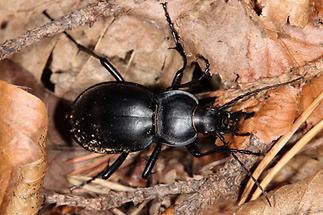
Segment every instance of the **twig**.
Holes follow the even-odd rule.
[[[125,213],[124,213],[120,210],[116,208],[115,208],[111,210],[115,215],[125,215]]]
[[[99,179],[97,178],[90,184],[85,185],[84,187],[86,190],[86,187],[90,187],[98,185],[102,188],[104,187],[116,191],[121,191],[119,192],[125,191],[129,192],[130,191],[135,191],[135,188],[129,187],[115,182],[107,181],[109,180]],[[92,178],[91,177],[79,176],[70,176],[69,178],[68,176],[68,181],[73,185],[78,185],[82,183],[83,182],[87,181]]]
[[[185,194],[190,194],[192,195],[174,209],[180,214],[197,214],[199,208],[206,208],[211,202],[215,202],[224,197],[236,200],[238,195],[240,184],[245,176],[245,173],[239,164],[233,158],[229,158],[225,165],[221,168],[213,175],[207,178],[203,178],[199,180],[188,180],[165,185],[157,185],[153,187],[145,188],[138,188],[133,191],[123,192],[110,192],[108,196],[93,198],[88,198],[71,194],[45,193],[45,201],[48,203],[55,203],[58,205],[66,205],[84,207],[88,209],[103,210],[119,207],[128,202],[132,202],[136,205],[143,202],[158,198],[161,199],[168,195]],[[257,158],[258,157],[247,155],[239,155],[239,159],[243,162],[247,168],[250,168]],[[255,137],[251,137],[251,142],[255,145],[259,146],[261,145]]]
[[[151,200],[157,198],[162,198],[165,196],[175,194],[180,194],[198,192],[199,188],[204,182],[207,179],[202,179],[200,180],[190,180],[183,182],[177,182],[173,184],[165,185],[157,185],[153,187],[145,188],[138,188],[133,192],[110,192],[109,196],[94,198],[88,198],[80,196],[69,194],[62,194],[54,193],[47,191],[44,196],[45,202],[50,203],[55,203],[58,205],[68,205],[73,206],[84,207],[89,209],[100,210],[104,210],[112,208],[118,207],[128,202],[132,202],[136,205],[147,200]]]
[[[98,17],[103,16],[107,17],[110,16],[118,16],[127,9],[114,3],[104,1],[100,1],[89,5],[79,10],[75,11],[56,20],[44,25],[40,27],[35,28],[16,38],[7,40],[2,44],[0,46],[0,60],[1,60],[29,46],[34,43],[42,40],[46,38],[51,37],[64,31],[70,30],[83,25],[88,24],[95,22]]]
[[[148,201],[146,201],[142,203],[129,214],[132,215],[136,215],[140,214],[140,213],[145,206],[147,205]]]

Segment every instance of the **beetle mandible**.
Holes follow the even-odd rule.
[[[147,88],[136,83],[126,82],[118,71],[106,58],[102,57],[76,42],[67,32],[63,33],[82,50],[97,58],[110,74],[114,77],[116,81],[99,83],[83,91],[74,101],[69,118],[72,128],[71,133],[79,144],[87,150],[98,153],[120,153],[119,157],[96,176],[83,184],[87,183],[100,176],[104,179],[108,179],[120,166],[131,152],[144,150],[152,144],[156,144],[154,149],[148,160],[142,175],[145,179],[149,176],[157,160],[163,144],[175,147],[185,147],[193,156],[198,157],[218,152],[236,152],[248,154],[260,154],[254,152],[229,148],[222,135],[229,133],[236,135],[250,135],[246,133],[238,133],[238,122],[243,118],[250,117],[252,113],[240,111],[233,112],[227,111],[231,106],[242,99],[256,94],[263,90],[267,90],[293,81],[269,86],[246,93],[219,107],[205,108],[199,105],[199,100],[192,94],[180,89],[192,85],[193,81],[181,85],[182,76],[187,64],[187,58],[177,32],[167,10],[167,3],[162,3],[165,14],[175,46],[175,50],[180,54],[183,60],[183,65],[176,73],[169,89],[160,94],[155,94]],[[201,152],[198,146],[198,134],[211,135],[220,139],[224,145],[216,147],[206,152]],[[210,77],[208,60],[203,57],[199,56],[206,64],[203,74],[197,81],[201,81]]]

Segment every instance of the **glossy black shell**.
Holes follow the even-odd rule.
[[[154,94],[148,89],[138,84],[127,82],[104,82],[89,88],[79,95],[73,104],[70,119],[73,134],[78,143],[87,150],[99,153],[117,153],[125,151],[133,152],[143,150],[149,145],[154,142],[159,142],[173,146],[181,146],[190,144],[198,137],[193,126],[193,113],[198,103],[197,99],[192,95],[186,92],[178,90],[167,91],[159,95]]]
[[[172,91],[167,91],[162,94],[158,96],[159,103],[158,107],[157,122],[157,132],[160,142],[173,146],[177,147],[187,145],[193,142],[197,138],[197,134],[193,126],[193,113],[195,109],[198,104],[198,100],[192,95],[184,91],[176,90],[170,90]]]
[[[115,153],[125,151],[137,151],[146,148],[153,140],[155,131],[154,124],[154,116],[157,106],[155,95],[146,88],[138,84],[126,82],[104,82],[89,88],[79,95],[72,105],[72,111],[70,116],[70,120],[73,134],[78,143],[86,149],[92,151],[99,153]]]

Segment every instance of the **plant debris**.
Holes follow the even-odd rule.
[[[168,88],[175,73],[182,65],[181,57],[172,49],[174,45],[160,3],[153,1],[108,1],[80,0],[44,2],[26,0],[18,2],[12,1],[5,2],[0,9],[0,59],[9,58],[0,62],[0,79],[16,84],[40,97],[48,107],[49,117],[48,142],[48,169],[44,185],[46,190],[43,194],[45,202],[40,214],[66,214],[70,213],[89,214],[199,214],[236,213],[238,197],[242,190],[240,185],[248,176],[239,163],[230,156],[224,159],[225,155],[212,155],[199,159],[192,158],[185,149],[164,147],[150,180],[142,180],[141,174],[152,148],[142,153],[133,153],[107,182],[100,180],[72,193],[67,189],[71,185],[66,178],[76,183],[82,182],[84,176],[94,176],[118,155],[94,155],[73,144],[65,117],[69,110],[69,105],[81,91],[96,83],[113,80],[97,60],[78,49],[62,32],[67,30],[75,40],[110,60],[127,81],[139,83],[158,93]],[[203,1],[178,0],[168,2],[169,12],[188,57],[188,65],[183,82],[187,82],[199,74],[192,73],[197,66],[194,62],[200,54],[210,61],[210,73],[222,83],[219,90],[198,95],[200,97],[216,97],[212,106],[218,106],[248,91],[302,77],[302,80],[292,85],[261,93],[234,106],[232,110],[255,111],[255,116],[240,122],[240,131],[253,133],[250,137],[239,137],[225,136],[233,148],[241,148],[265,153],[281,137],[291,131],[294,122],[322,91],[323,51],[322,8],[318,0],[282,1],[269,0],[263,1],[215,1],[211,0]],[[252,212],[258,213],[282,212],[301,213],[310,208],[315,211],[320,209],[320,204],[307,195],[302,196],[295,192],[295,185],[306,194],[320,195],[313,191],[319,190],[320,164],[312,160],[313,155],[319,162],[323,156],[319,152],[322,148],[322,135],[318,134],[292,161],[283,171],[279,177],[274,178],[268,189],[270,197],[276,199],[272,211],[263,199],[243,204],[238,213]],[[321,102],[316,110],[296,132],[289,142],[294,143],[322,120],[323,106]],[[249,170],[263,158],[250,155],[236,154]],[[0,183],[15,182],[15,178],[2,170]],[[43,175],[46,163],[40,156],[39,177]],[[46,10],[55,21],[50,21],[42,13]],[[292,205],[287,211],[280,205]],[[31,115],[34,111],[26,110],[24,114]],[[291,207],[296,203],[303,206],[299,208]],[[304,163],[308,170],[303,169],[300,163]],[[206,66],[198,61],[202,70]],[[45,117],[38,121],[45,124]],[[294,184],[284,186],[285,182]],[[28,150],[34,149],[32,144]]]
[[[47,154],[46,147],[47,125],[48,121],[46,107],[39,99],[16,86],[0,81],[0,93],[1,97],[0,114],[0,133],[1,139],[0,144],[1,164],[0,168],[1,172],[0,179],[0,214],[35,214],[39,210],[42,203],[41,193],[43,181],[47,167]]]

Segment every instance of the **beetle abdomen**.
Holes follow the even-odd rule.
[[[100,153],[115,153],[123,151],[137,151],[146,148],[152,141],[154,134],[154,112],[157,105],[154,94],[144,87],[138,84],[123,82],[106,82],[91,87],[83,92],[73,103],[73,110],[70,116],[70,120],[72,125],[73,134],[79,144],[88,150]]]

